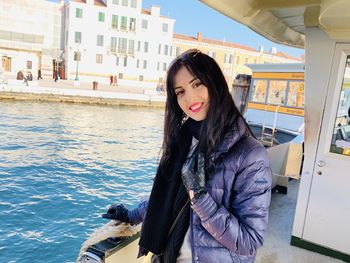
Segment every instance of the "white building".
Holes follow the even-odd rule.
[[[10,78],[15,77],[17,72],[21,70],[25,72],[31,71],[35,78],[39,68],[42,69],[42,77],[52,77],[53,60],[60,55],[61,43],[61,14],[59,10],[63,3],[56,3],[40,0],[0,0],[0,49],[1,65],[6,77]]]
[[[160,79],[164,78],[165,69],[172,59],[171,47],[174,24],[175,20],[160,16],[160,7],[153,7],[150,11],[142,10],[142,0],[73,0],[65,4],[65,46],[64,58],[66,62],[66,78],[71,79],[78,79],[84,81],[96,81],[108,84],[110,76],[118,76],[118,84],[127,85],[138,85],[154,87]]]
[[[152,79],[152,75],[157,71],[156,77],[158,81],[163,81],[166,73],[167,68],[170,62],[174,59],[175,55],[175,49],[172,45],[173,37],[173,31],[175,20],[164,17],[160,15],[160,8],[156,6],[152,6],[151,10],[142,10],[140,28],[138,34],[140,41],[145,38],[149,42],[150,48],[149,52],[140,52],[140,59],[141,57],[150,64],[147,72],[148,76]]]
[[[90,82],[109,83],[111,76],[117,76],[119,85],[129,85],[143,87],[155,87],[159,82],[163,82],[169,64],[175,56],[189,48],[198,48],[215,58],[221,67],[230,86],[237,73],[250,73],[249,69],[243,65],[250,63],[264,63],[295,62],[299,60],[275,50],[268,53],[262,50],[258,51],[253,48],[223,41],[203,38],[201,32],[195,37],[173,34],[175,20],[160,15],[160,7],[154,6],[149,10],[142,9],[142,0],[75,0],[51,2],[44,0],[0,0],[0,47],[1,65],[7,78],[14,78],[18,70],[31,71],[36,78],[38,69],[41,69],[43,78],[52,78],[55,72],[59,73],[60,78]]]

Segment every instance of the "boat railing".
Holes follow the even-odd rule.
[[[272,126],[270,125],[266,125],[266,117],[268,110],[268,106],[269,108],[270,104],[267,104],[264,109],[265,115],[265,117],[262,125],[261,136],[260,141],[266,146],[270,147],[274,145],[275,139],[276,128],[277,122],[278,110],[280,106],[281,105],[277,105],[275,109],[274,118],[274,120]]]

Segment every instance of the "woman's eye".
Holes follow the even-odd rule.
[[[177,91],[175,94],[178,96],[182,95],[184,92],[185,91],[179,90],[181,91]]]
[[[196,88],[198,87],[203,83],[199,82],[196,82],[198,83],[194,83],[194,87]]]

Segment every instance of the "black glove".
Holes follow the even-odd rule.
[[[182,180],[184,185],[188,192],[191,190],[194,192],[194,199],[198,199],[200,195],[206,192],[205,189],[205,174],[204,161],[204,157],[203,153],[202,153],[197,150],[186,160],[186,161],[182,168]]]
[[[106,214],[102,214],[102,217],[108,219],[118,220],[122,222],[129,223],[130,223],[130,220],[128,214],[128,209],[122,204],[114,204],[110,206]]]

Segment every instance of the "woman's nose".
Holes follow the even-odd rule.
[[[191,88],[188,88],[185,94],[185,99],[187,103],[191,103],[193,101],[194,97],[195,97],[193,92]]]

